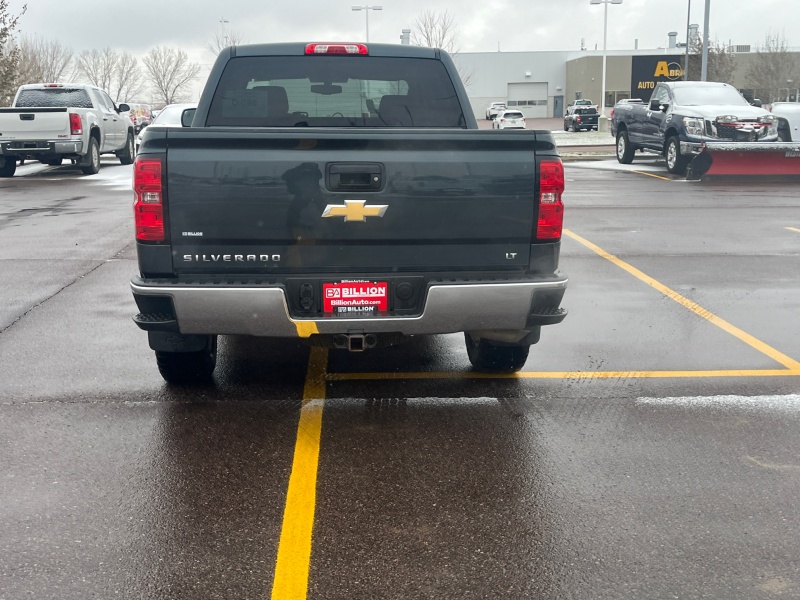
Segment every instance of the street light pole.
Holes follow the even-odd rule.
[[[379,11],[377,10],[382,10],[383,6],[370,6],[364,5],[366,6],[353,6],[351,7],[353,11],[359,11],[364,10],[366,15],[366,42],[369,42],[369,11],[372,10]]]
[[[224,25],[230,22],[223,17],[219,21],[222,26],[223,38],[225,46],[228,46],[228,36]]]
[[[598,118],[598,131],[607,131],[608,124],[605,114],[606,73],[607,67],[607,26],[608,4],[622,4],[623,0],[590,0],[590,5],[595,5],[604,4],[604,26],[603,49],[602,75],[601,99],[599,104],[600,108],[600,114]]]
[[[688,0],[687,15],[686,40],[685,64],[684,67],[684,81],[688,81],[689,65],[690,46],[690,42],[689,35],[690,37],[691,15],[691,0]]]

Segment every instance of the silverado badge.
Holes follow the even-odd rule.
[[[378,205],[366,206],[366,200],[345,200],[343,205],[327,205],[322,215],[323,218],[336,217],[343,217],[344,222],[351,221],[365,222],[367,217],[383,217],[389,205]]]

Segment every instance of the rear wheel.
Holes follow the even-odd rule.
[[[134,139],[133,135],[130,131],[127,136],[125,147],[116,153],[116,155],[120,161],[121,165],[127,165],[132,164],[135,156]]]
[[[519,371],[524,365],[528,358],[530,345],[515,345],[511,344],[495,345],[487,339],[477,338],[465,332],[465,341],[468,357],[474,368],[478,371],[492,373],[507,373]]]
[[[689,161],[689,157],[681,154],[680,147],[680,142],[677,136],[673,136],[668,139],[665,152],[667,171],[672,174],[676,174],[680,175],[685,174]]]
[[[571,128],[572,131],[577,133],[578,132],[580,131],[580,128],[576,125],[574,121],[573,122]]]
[[[569,129],[569,127],[566,120],[564,122],[564,131],[568,131]]]
[[[217,353],[217,336],[209,336],[208,346],[204,350],[196,352],[173,352],[155,351],[156,359],[159,371],[165,381],[170,383],[183,385],[205,383],[210,381],[216,365]]]
[[[13,177],[16,170],[16,159],[11,157],[7,157],[3,159],[4,163],[0,167],[0,177]]]
[[[99,146],[96,138],[91,137],[89,141],[89,148],[86,157],[87,164],[81,166],[82,173],[89,175],[98,173],[100,168],[100,161]]]
[[[628,135],[626,130],[621,130],[617,133],[616,148],[616,155],[619,163],[624,164],[628,164],[632,163],[634,157],[635,149],[630,143]]]

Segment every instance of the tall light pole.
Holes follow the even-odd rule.
[[[684,81],[688,81],[689,65],[690,48],[690,44],[691,10],[691,0],[688,0],[687,15],[686,40],[685,64],[684,67]]]
[[[703,46],[701,68],[701,81],[705,82],[708,78],[708,64],[709,26],[710,0],[705,0],[704,30],[703,37]]]
[[[222,26],[223,40],[226,47],[228,44],[228,37],[227,33],[225,29],[225,24],[226,24],[230,22],[223,17],[219,21]]]
[[[606,73],[607,53],[607,26],[608,4],[622,4],[624,0],[590,0],[590,5],[595,5],[604,4],[604,27],[603,50],[602,75],[602,82],[600,106],[600,115],[598,119],[598,131],[607,131],[608,124],[605,114]]]
[[[369,11],[372,10],[379,11],[377,10],[382,10],[382,6],[352,6],[352,11],[359,11],[364,10],[366,15],[366,42],[369,42]]]

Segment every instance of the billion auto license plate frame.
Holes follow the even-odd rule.
[[[385,281],[379,281],[358,279],[323,282],[322,287],[323,313],[329,316],[357,317],[366,316],[373,316],[388,312],[389,308],[389,284]]]

